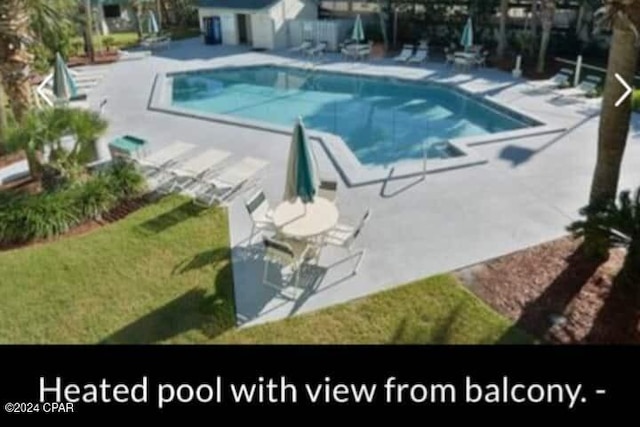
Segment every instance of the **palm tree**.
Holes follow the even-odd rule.
[[[617,204],[615,200],[604,203],[598,203],[587,206],[581,212],[587,219],[574,222],[568,227],[575,237],[589,236],[594,230],[603,236],[603,244],[602,251],[607,251],[611,247],[627,247],[627,254],[620,275],[623,283],[634,286],[636,290],[640,293],[640,188],[638,188],[633,195],[628,191],[621,192]]]
[[[553,26],[555,14],[556,4],[555,0],[541,0],[541,9],[539,15],[542,28],[542,33],[540,45],[539,54],[536,71],[540,73],[544,72],[546,63],[547,50],[549,43]]]
[[[385,16],[385,9],[382,4],[381,0],[377,0],[378,12],[379,21],[384,45],[385,52],[388,50],[389,46]],[[388,0],[386,5],[390,5],[389,0]]]
[[[31,32],[29,20],[29,0],[1,0],[0,5],[0,76],[5,91],[10,101],[11,108],[17,121],[22,121],[29,109],[32,99],[31,85],[29,79],[30,69],[33,59],[32,55],[27,50],[27,45],[31,40]]]
[[[504,58],[505,51],[507,42],[506,37],[506,28],[508,16],[509,4],[509,0],[501,0],[500,5],[500,19],[499,38],[497,50],[497,55],[500,59]]]
[[[7,105],[7,101],[0,79],[0,156],[7,152],[6,141],[5,143],[7,128],[8,130],[8,120]]]
[[[621,165],[626,146],[630,123],[631,111],[631,103],[629,99],[618,107],[614,106],[625,90],[616,79],[615,74],[619,74],[626,82],[633,82],[638,58],[638,51],[640,43],[640,0],[610,0],[604,10],[602,22],[612,27],[613,33],[609,55],[607,74],[604,87],[599,132],[597,161],[592,183],[590,195],[590,205],[605,204],[615,199],[618,189]],[[596,233],[588,233],[586,237],[587,247],[591,248],[596,251],[601,237]]]
[[[91,0],[85,0],[84,5],[84,11],[85,15],[83,32],[84,36],[85,44],[85,49],[87,56],[92,64],[95,60],[95,48],[93,38],[93,12],[91,2]]]

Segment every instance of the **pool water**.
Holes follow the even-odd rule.
[[[203,71],[196,73],[175,74],[173,78],[172,101],[174,106],[185,109],[250,119],[291,128],[300,115],[308,129],[327,132],[340,136],[363,165],[387,165],[403,159],[420,158],[427,152],[429,157],[455,156],[455,150],[439,150],[447,141],[463,137],[486,135],[533,126],[533,121],[483,100],[472,97],[454,88],[427,82],[410,82],[379,77],[369,77],[269,65]]]

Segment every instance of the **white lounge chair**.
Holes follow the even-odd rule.
[[[551,90],[560,88],[565,87],[570,85],[570,77],[572,73],[571,69],[563,68],[556,74],[552,77],[546,80],[534,81],[528,82],[528,85],[532,87],[537,90]]]
[[[414,64],[421,63],[425,62],[428,58],[428,49],[424,48],[419,48],[413,56],[409,58],[407,62],[410,63]]]
[[[356,59],[361,60],[370,57],[373,47],[373,42],[369,42],[369,43],[362,45],[358,45],[355,49],[355,55]]]
[[[210,206],[216,203],[226,202],[234,195],[243,188],[250,187],[252,182],[257,179],[257,174],[268,165],[267,161],[251,157],[246,157],[241,160],[223,169],[219,173],[212,176],[200,178],[198,184],[187,190],[187,194],[194,198],[194,203],[206,206]]]
[[[597,90],[601,83],[602,82],[600,78],[595,76],[588,76],[577,86],[572,88],[566,89],[560,89],[554,92],[560,97],[564,97],[575,98],[588,97],[593,96],[597,94]]]
[[[302,52],[311,49],[313,45],[311,41],[303,41],[299,46],[293,47],[289,49],[289,52],[296,53]]]
[[[174,181],[170,191],[173,191],[177,189],[184,190],[200,177],[208,173],[213,173],[217,170],[231,157],[231,153],[227,151],[211,148],[206,151],[168,168],[168,172],[173,175]]]
[[[405,62],[410,58],[413,56],[414,47],[412,45],[406,44],[405,44],[401,52],[398,56],[394,57],[393,60],[397,62]]]
[[[327,42],[319,42],[315,47],[308,49],[305,51],[307,55],[311,56],[322,55],[324,54],[327,47]]]
[[[148,155],[141,157],[133,157],[132,160],[145,170],[148,171],[166,171],[167,168],[179,161],[180,157],[196,147],[194,144],[192,144],[180,141],[176,141]]]

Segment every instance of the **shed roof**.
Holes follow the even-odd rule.
[[[268,7],[282,0],[198,0],[198,6],[201,7],[221,8],[230,9],[234,9],[257,10],[263,9]]]

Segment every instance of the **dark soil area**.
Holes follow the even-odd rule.
[[[93,64],[105,64],[112,63],[118,61],[119,57],[117,50],[110,51],[96,52],[95,57]],[[69,67],[84,65],[90,65],[92,64],[89,58],[85,54],[80,56],[76,56],[70,57],[67,63]]]
[[[514,321],[516,326],[550,343],[593,343],[640,344],[640,309],[631,290],[621,287],[615,278],[622,266],[625,254],[623,249],[612,250],[608,260],[601,262],[591,260],[583,253],[580,241],[567,237],[518,252],[459,272],[458,276],[481,298],[498,311]]]

